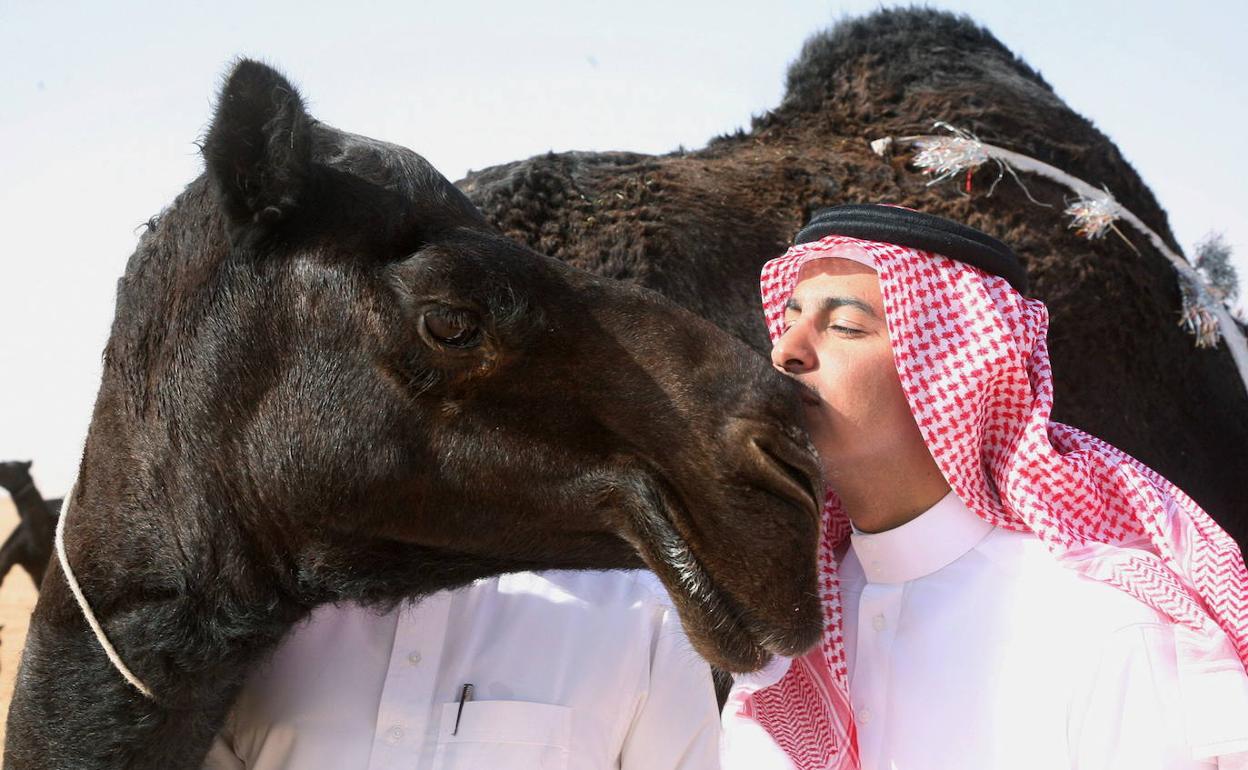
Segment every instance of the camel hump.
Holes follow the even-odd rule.
[[[947,87],[957,84],[982,86],[986,83],[1009,83],[1009,87],[1054,105],[1061,104],[1044,78],[971,17],[927,8],[884,8],[861,18],[846,19],[808,38],[786,74],[786,92],[780,108],[808,112],[820,111],[827,99],[845,98],[862,87],[868,90],[858,94],[877,104],[898,101],[907,91]]]

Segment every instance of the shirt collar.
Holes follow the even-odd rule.
[[[870,534],[854,529],[851,534],[851,546],[863,569],[867,581],[871,583],[902,583],[931,574],[953,562],[976,546],[994,527],[974,513],[951,491],[928,510],[903,525],[883,532]]]

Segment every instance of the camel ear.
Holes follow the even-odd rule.
[[[203,150],[209,177],[215,186],[228,220],[232,242],[253,241],[275,230],[304,202],[311,174],[310,133],[312,121],[297,90],[277,71],[259,62],[243,58],[226,79]]]

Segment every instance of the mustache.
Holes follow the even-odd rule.
[[[783,375],[802,388],[805,393],[797,393],[797,398],[800,398],[802,402],[816,406],[824,402],[824,394],[820,393],[815,383],[808,382],[791,372],[786,371]]]
[[[805,392],[798,394],[800,399],[805,402],[815,404],[822,403],[824,400],[821,393],[815,384],[803,381],[792,375],[788,375],[792,379],[794,383],[801,387]]]

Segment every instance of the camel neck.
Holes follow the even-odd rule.
[[[203,593],[169,592],[136,569],[129,570],[132,581],[124,596],[118,596],[115,585],[90,579],[91,574],[99,572],[102,549],[90,547],[91,539],[106,531],[110,540],[128,539],[127,531],[118,528],[94,529],[86,522],[102,519],[103,508],[83,509],[83,499],[71,489],[55,530],[55,556],[65,588],[74,599],[63,609],[77,615],[83,631],[84,654],[103,665],[109,665],[119,687],[137,690],[154,706],[179,709],[196,694],[216,686],[237,685],[255,656],[264,655],[309,608],[282,599],[276,594],[260,599],[269,611],[259,614],[239,598],[239,589],[222,575],[204,581],[214,589]],[[165,565],[157,574],[164,575],[183,567],[175,555],[152,552],[151,563]],[[273,583],[262,576],[233,574],[233,578],[251,585]],[[132,545],[114,542],[104,552],[132,549]],[[191,551],[203,550],[193,542],[185,545]],[[181,676],[168,676],[169,671],[183,672]],[[161,665],[152,666],[154,657]]]
[[[64,533],[69,514],[69,504],[66,504],[59,519],[56,531],[55,544],[57,558],[67,584],[92,632],[113,666],[123,678],[149,700],[155,700],[152,690],[133,673],[121,658],[103,630],[83,592],[69,563],[64,547]],[[73,500],[73,491],[71,487],[67,500]]]
[[[11,493],[15,506],[23,519],[29,519],[28,513],[35,510],[34,506],[38,506],[41,510],[46,505],[33,480],[29,478],[18,490]]]

